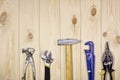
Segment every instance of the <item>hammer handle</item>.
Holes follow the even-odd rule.
[[[73,80],[72,73],[73,72],[72,69],[72,45],[66,45],[66,80]]]

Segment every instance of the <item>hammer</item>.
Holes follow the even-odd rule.
[[[65,45],[66,55],[66,80],[73,80],[73,77],[72,74],[73,76],[72,72],[73,74],[72,67],[72,44],[75,44],[80,42],[80,40],[72,39],[60,39],[57,41],[58,45]]]

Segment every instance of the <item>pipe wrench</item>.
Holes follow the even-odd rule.
[[[30,48],[24,48],[21,50],[23,51],[21,52],[26,54],[26,61],[25,62],[23,75],[22,80],[26,80],[26,71],[29,63],[31,63],[33,75],[33,80],[36,80],[35,67],[34,59],[33,59],[32,55],[34,54],[35,50],[36,49]]]
[[[87,66],[88,74],[88,80],[94,80],[94,66],[95,62],[94,49],[94,43],[91,41],[89,41],[84,44],[89,46],[89,50],[85,49],[86,59]]]
[[[53,61],[52,55],[50,51],[48,55],[47,56],[48,51],[47,50],[43,52],[41,57],[44,63],[45,69],[45,80],[50,80],[50,68],[51,64]]]
[[[101,80],[107,80],[106,78],[106,74],[108,71],[110,78],[110,80],[114,80],[113,77],[113,75],[114,69],[112,69],[113,61],[113,57],[111,51],[110,51],[108,42],[106,42],[105,50],[103,55],[102,58],[103,69],[101,71]]]

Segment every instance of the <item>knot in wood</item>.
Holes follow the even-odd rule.
[[[7,12],[5,11],[1,13],[3,14],[0,15],[0,23],[4,25],[7,20]]]
[[[33,35],[30,31],[28,34],[28,37],[29,39],[33,39]]]
[[[116,39],[118,44],[120,44],[120,36],[118,35],[117,34]]]
[[[107,37],[107,32],[104,32],[103,35],[103,37]]]
[[[91,15],[94,16],[96,15],[97,11],[95,7],[94,6],[91,10]]]
[[[75,25],[77,23],[77,19],[75,15],[74,14],[72,21],[73,24]]]

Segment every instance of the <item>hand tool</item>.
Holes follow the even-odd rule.
[[[75,44],[80,42],[80,40],[72,39],[59,39],[57,43],[59,44],[57,45],[65,45],[66,51],[66,80],[73,80],[73,76],[72,65],[72,44]]]
[[[87,66],[88,74],[88,80],[94,80],[94,66],[95,62],[94,49],[94,43],[91,41],[89,41],[84,44],[89,46],[89,50],[85,49],[86,59]]]
[[[110,76],[110,80],[114,80],[113,77],[113,75],[112,75],[114,71],[114,69],[112,69],[113,61],[113,57],[111,51],[110,51],[108,42],[106,42],[105,51],[102,57],[103,68],[101,72],[101,77],[102,79],[100,80],[107,80],[106,77],[106,72],[108,72]]]
[[[31,63],[33,75],[33,80],[36,80],[35,67],[35,65],[34,60],[32,56],[34,54],[35,50],[35,49],[28,47],[30,48],[24,48],[22,49],[22,53],[25,53],[26,55],[26,59],[24,69],[24,73],[23,71],[24,74],[22,78],[22,80],[26,80],[26,71],[29,63]]]
[[[47,55],[48,51],[47,50],[43,52],[41,57],[44,62],[45,68],[45,80],[50,80],[50,66],[53,61],[53,60],[51,52]]]

